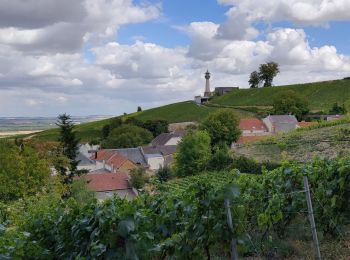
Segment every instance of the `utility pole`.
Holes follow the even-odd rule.
[[[233,235],[234,232],[232,220],[232,217],[230,207],[230,203],[229,199],[225,199],[225,205],[227,217],[227,222],[230,230]],[[235,238],[233,237],[231,241],[231,260],[238,260],[237,246],[236,245],[237,243]]]
[[[306,172],[304,172],[304,186],[306,198],[308,209],[308,215],[311,227],[312,234],[315,247],[316,254],[316,258],[317,260],[321,260],[320,246],[319,244],[316,227],[314,217],[312,203],[311,198],[309,185],[308,178]]]

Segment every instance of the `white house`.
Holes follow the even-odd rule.
[[[298,122],[295,116],[293,115],[269,115],[269,116],[263,119],[263,121],[267,128],[269,132],[273,133],[283,133],[288,132],[297,128],[298,126]]]

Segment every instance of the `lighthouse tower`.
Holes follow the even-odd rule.
[[[206,81],[205,88],[204,97],[209,97],[211,96],[210,85],[209,78],[210,80],[210,74],[208,70],[207,71],[205,74],[205,77]]]

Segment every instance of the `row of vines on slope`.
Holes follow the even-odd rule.
[[[73,200],[59,201],[52,205],[43,208],[40,202],[27,203],[28,210],[21,212],[20,221],[13,222],[10,211],[6,213],[7,221],[0,221],[0,257],[20,257],[23,253],[29,258],[63,258],[78,259],[82,258],[105,259],[209,259],[213,255],[225,258],[230,255],[230,243],[233,238],[238,242],[239,255],[266,255],[270,249],[265,241],[269,241],[276,236],[280,238],[286,237],[288,227],[297,221],[300,214],[307,215],[302,182],[304,174],[308,174],[313,194],[315,216],[318,230],[326,235],[339,236],[339,227],[346,224],[349,219],[350,187],[350,157],[330,161],[324,160],[317,160],[307,165],[287,163],[272,171],[266,171],[261,175],[247,175],[236,172],[199,175],[186,180],[166,183],[168,188],[162,189],[155,195],[145,195],[132,202],[115,198],[102,204],[94,203],[81,207]],[[224,203],[225,199],[229,199],[234,229],[232,233],[228,227]],[[21,251],[15,250],[15,243],[22,243]],[[254,241],[261,240],[258,246],[252,242],[252,236]]]

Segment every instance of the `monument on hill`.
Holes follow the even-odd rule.
[[[202,104],[208,102],[209,98],[213,95],[212,94],[210,90],[210,81],[209,83],[210,78],[210,74],[208,70],[207,70],[205,74],[205,77],[206,81],[204,95],[202,96],[195,96],[194,101],[198,104]]]
[[[204,97],[209,97],[211,96],[210,85],[210,74],[208,70],[207,70],[205,74],[206,84],[205,83],[205,88]]]

